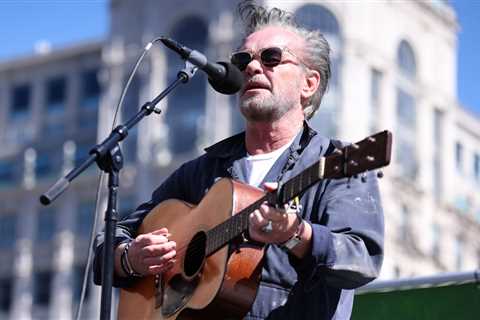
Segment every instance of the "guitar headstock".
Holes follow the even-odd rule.
[[[391,132],[385,130],[364,139],[356,143],[344,147],[340,149],[336,149],[333,153],[325,158],[325,162],[323,178],[330,179],[349,177],[356,175],[365,171],[376,169],[386,166],[390,163],[391,157],[391,152],[392,136]]]

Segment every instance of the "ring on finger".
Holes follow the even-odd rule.
[[[265,233],[271,233],[273,230],[273,224],[272,220],[268,220],[267,224],[266,225],[262,227],[262,231]]]

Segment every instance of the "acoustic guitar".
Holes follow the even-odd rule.
[[[157,205],[145,218],[139,229],[139,234],[148,233],[166,226],[171,234],[170,239],[177,243],[177,250],[176,262],[172,269],[160,275],[140,278],[133,287],[120,289],[118,319],[242,319],[250,309],[255,298],[261,275],[264,245],[247,241],[243,235],[248,229],[248,215],[266,201],[273,205],[283,205],[317,182],[321,179],[337,179],[347,177],[355,177],[362,172],[379,168],[388,165],[390,161],[392,136],[390,132],[383,131],[354,144],[336,150],[331,154],[320,159],[301,173],[287,181],[275,191],[269,192],[226,178],[222,178],[214,184],[197,206],[175,199],[167,200]]]

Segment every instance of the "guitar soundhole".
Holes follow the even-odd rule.
[[[195,275],[199,271],[203,264],[205,258],[206,240],[206,232],[198,232],[192,239],[188,246],[185,258],[184,269],[185,274],[187,277],[191,277]]]

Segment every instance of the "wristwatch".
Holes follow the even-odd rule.
[[[299,217],[300,222],[299,223],[297,229],[292,237],[280,245],[281,248],[287,252],[293,250],[302,240],[301,236],[303,232],[305,223],[304,220]]]

